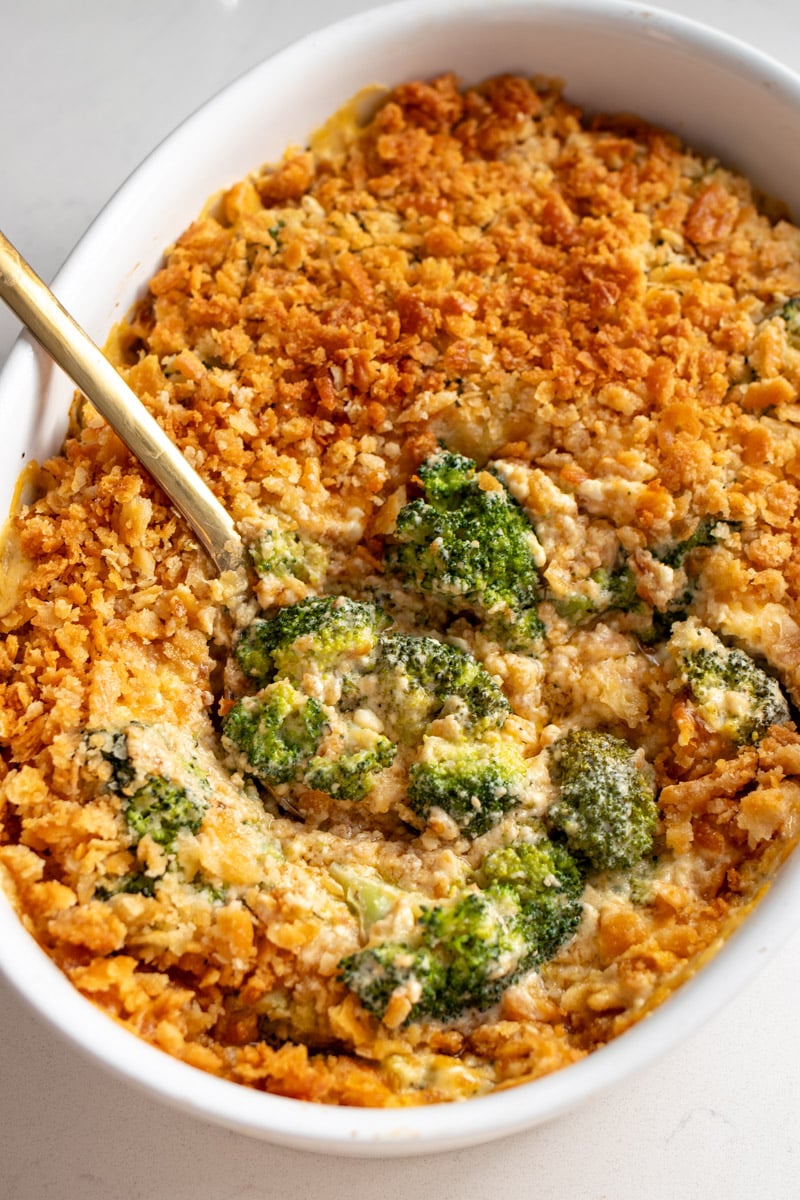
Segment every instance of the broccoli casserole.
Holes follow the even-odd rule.
[[[800,467],[800,231],[762,206],[745,180],[639,120],[584,115],[549,81],[503,76],[466,90],[446,76],[396,87],[363,124],[341,122],[225,191],[173,245],[140,304],[112,336],[108,351],[124,376],[230,511],[250,549],[250,571],[215,576],[183,523],[88,404],[77,403],[64,451],[27,476],[27,501],[8,524],[0,615],[0,878],[26,927],[80,991],[135,1034],[197,1068],[273,1093],[333,1104],[391,1106],[461,1099],[536,1078],[578,1060],[644,1017],[710,956],[754,903],[797,838],[800,819],[798,482]]]

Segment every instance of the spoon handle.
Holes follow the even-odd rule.
[[[185,518],[220,572],[234,567],[243,561],[243,545],[231,517],[95,344],[62,306],[50,290],[0,231],[0,297],[15,313],[52,358],[87,397]]]

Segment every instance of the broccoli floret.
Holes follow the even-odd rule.
[[[384,1016],[391,1000],[397,994],[404,995],[412,1005],[408,1017],[431,1014],[438,1007],[438,997],[445,987],[446,973],[444,964],[426,945],[420,945],[412,949],[401,943],[386,943],[364,949],[346,957],[340,962],[340,977],[347,987],[357,995],[366,1009],[380,1019]]]
[[[340,963],[341,977],[348,987],[358,995],[367,1010],[382,1019],[392,997],[403,996],[409,1003],[406,1020],[427,1016],[439,1019],[451,1018],[471,1008],[485,1009],[496,1003],[505,988],[518,976],[526,957],[526,942],[519,918],[519,903],[511,890],[497,889],[491,892],[468,892],[449,904],[423,909],[412,935],[412,944],[388,943],[358,951]]]
[[[574,594],[557,600],[553,603],[557,612],[571,622],[577,623],[591,616],[610,611],[634,612],[641,607],[641,602],[637,594],[637,584],[636,577],[628,564],[624,563],[610,571],[605,568],[598,568],[589,575],[589,585],[586,594]]]
[[[484,1010],[497,1002],[505,990],[526,972],[548,960],[574,932],[581,918],[583,882],[579,869],[566,850],[546,840],[539,844],[498,849],[486,857],[479,873],[482,890],[467,891],[448,903],[423,909],[407,944],[392,943],[370,947],[343,959],[340,976],[370,1012],[382,1019],[393,996],[405,998],[408,1003],[405,1020],[427,1016],[442,1020],[451,1019],[470,1009]]]
[[[340,799],[359,800],[365,797],[374,785],[374,774],[392,763],[396,746],[382,735],[375,735],[370,745],[350,749],[346,744],[338,747],[335,754],[317,754],[328,723],[325,711],[317,701],[298,690],[285,678],[269,685],[256,695],[242,698],[231,709],[223,721],[223,741],[237,767],[273,786],[295,782]]]
[[[488,630],[509,648],[529,653],[544,631],[536,609],[539,599],[539,579],[534,557],[537,546],[534,533],[521,507],[493,474],[479,470],[472,460],[445,451],[428,459],[418,470],[425,496],[404,506],[397,516],[394,534],[386,553],[387,566],[410,588],[434,596],[453,612],[470,611],[486,623]]]
[[[511,608],[491,612],[486,618],[483,626],[487,636],[496,641],[507,650],[523,654],[532,654],[545,631],[545,627],[535,607],[520,608],[515,611]]]
[[[318,702],[298,691],[287,680],[279,680],[256,695],[242,698],[230,709],[223,722],[223,742],[241,768],[270,784],[279,784],[298,779],[316,752],[325,726],[325,714]]]
[[[502,725],[510,712],[510,706],[492,677],[481,664],[468,653],[430,637],[419,637],[396,634],[380,638],[377,673],[383,705],[397,736],[414,739],[419,737],[427,724],[440,715],[455,714],[467,729],[482,729]]]
[[[243,631],[235,648],[235,657],[244,674],[261,683],[266,683],[278,675],[296,681],[311,664],[320,669],[368,655],[376,646],[379,633],[391,623],[375,604],[358,602],[342,596],[310,597],[285,607],[272,619],[255,621]]]
[[[525,763],[518,751],[508,746],[488,747],[480,743],[466,742],[446,757],[415,763],[410,770],[407,797],[409,806],[421,819],[428,820],[433,809],[438,808],[454,820],[461,830],[473,837],[484,833],[500,820],[503,815],[521,799],[525,781]]]
[[[445,978],[429,1011],[437,1017],[452,1017],[469,1008],[485,1009],[496,1003],[507,986],[518,977],[527,958],[527,945],[520,918],[519,902],[511,889],[495,888],[486,892],[465,893],[455,904],[438,906],[423,911],[420,920],[424,942],[445,966]]]
[[[648,647],[658,645],[665,641],[670,637],[673,627],[678,623],[686,620],[689,609],[695,595],[691,588],[687,588],[679,595],[670,600],[666,609],[653,609],[651,613],[652,624],[650,628],[639,631],[638,636],[642,644]]]
[[[636,906],[644,906],[652,902],[654,891],[654,886],[658,861],[656,855],[641,860],[630,871],[627,876],[628,894],[631,903]]]
[[[181,831],[196,833],[200,827],[207,805],[162,776],[152,776],[125,802],[124,815],[129,828],[137,842],[146,835],[170,852],[174,849],[177,836]]]
[[[694,549],[716,546],[725,529],[736,529],[740,523],[724,519],[718,515],[706,515],[699,522],[689,537],[673,545],[653,551],[653,558],[676,570],[684,566],[685,561]],[[694,578],[688,587],[670,600],[666,608],[652,610],[652,626],[639,632],[641,643],[650,647],[669,639],[673,626],[685,620],[694,598]]]
[[[223,740],[239,766],[272,786],[295,782],[341,799],[358,800],[366,796],[373,786],[375,773],[392,763],[396,747],[382,735],[365,745],[362,732],[354,747],[348,744],[349,730],[338,725],[341,714],[360,705],[360,678],[371,669],[380,633],[390,622],[375,604],[357,602],[345,597],[313,597],[283,608],[273,619],[256,621],[244,631],[234,651],[242,671],[262,684],[278,675],[256,695],[238,700],[223,721]],[[323,709],[318,701],[297,688],[306,672],[338,674],[343,703],[338,713]],[[330,723],[339,745],[336,753],[318,752],[325,727]]]
[[[786,327],[787,339],[791,346],[796,348],[800,348],[800,297],[793,297],[784,305],[780,312],[780,315],[784,322]]]
[[[323,547],[304,538],[294,530],[266,530],[248,547],[256,572],[260,577],[273,576],[279,579],[294,578],[317,587],[324,577],[327,569],[328,557]]]
[[[653,785],[649,776],[638,764],[636,754],[625,741],[602,731],[581,729],[570,732],[558,740],[551,749],[553,778],[561,791],[548,813],[549,822],[564,833],[572,852],[582,855],[597,869],[616,869],[630,866],[652,849],[658,816]]]
[[[418,475],[424,486],[425,493],[427,500],[440,511],[451,511],[461,504],[463,495],[474,479],[476,468],[475,461],[459,454],[443,450],[439,450],[419,466]]]
[[[628,564],[624,563],[609,574],[602,584],[606,595],[605,599],[607,608],[627,612],[636,610],[641,604],[637,592],[637,581],[634,573]]]
[[[365,698],[363,684],[363,675],[356,673],[343,676],[341,680],[340,694],[337,706],[339,712],[343,714],[353,712],[365,704]]]
[[[106,787],[113,792],[122,792],[132,784],[136,774],[135,769],[129,758],[127,735],[123,730],[114,732],[104,729],[86,730],[84,737],[89,752],[99,753],[101,758],[110,768],[110,775]]]
[[[332,863],[329,869],[331,876],[342,888],[347,906],[359,919],[362,933],[366,934],[374,923],[387,916],[405,893],[400,889],[388,883],[375,873],[366,868],[359,870]]]
[[[498,888],[513,890],[520,904],[520,918],[527,946],[525,957],[526,966],[539,965],[552,957],[563,943],[572,935],[580,922],[582,914],[583,874],[567,849],[545,838],[536,844],[524,843],[497,848],[484,859],[479,872],[481,885],[491,891]]]
[[[250,678],[262,683],[267,683],[274,677],[275,671],[271,651],[275,636],[272,620],[260,619],[253,622],[243,630],[236,643],[234,650],[234,656],[243,673]]]
[[[668,649],[677,657],[680,673],[691,692],[701,716],[709,728],[730,738],[738,744],[758,743],[771,726],[788,722],[791,717],[789,706],[777,681],[762,670],[743,650],[728,647],[709,630],[690,620],[675,628]]]
[[[132,873],[109,881],[105,884],[96,886],[95,898],[105,900],[119,894],[137,894],[152,898],[155,894],[155,887],[158,880],[142,873]]]
[[[308,787],[325,792],[335,798],[355,801],[363,799],[373,789],[375,773],[391,765],[397,747],[385,737],[379,736],[370,748],[341,753],[336,758],[328,759],[320,757],[312,759],[303,780]]]

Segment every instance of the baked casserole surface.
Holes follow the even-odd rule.
[[[549,80],[504,76],[465,90],[449,75],[394,88],[361,123],[351,114],[223,193],[173,245],[141,302],[108,343],[119,370],[229,510],[252,549],[252,573],[215,576],[183,523],[87,402],[77,403],[63,452],[26,475],[25,500],[7,527],[0,627],[0,877],[25,926],[80,991],[135,1034],[191,1065],[250,1087],[327,1104],[391,1106],[461,1099],[534,1079],[578,1060],[643,1018],[713,953],[757,899],[796,840],[799,825],[800,571],[800,231],[756,197],[746,180],[640,120],[584,115]]]

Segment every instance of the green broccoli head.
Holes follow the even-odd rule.
[[[130,831],[136,842],[146,835],[167,851],[174,850],[177,836],[182,831],[196,833],[200,827],[207,805],[162,776],[152,776],[125,801],[124,815]]]
[[[518,919],[519,909],[514,893],[497,890],[493,893],[469,892],[447,904],[423,909],[409,944],[386,943],[356,952],[341,961],[341,978],[372,1014],[382,1019],[393,996],[401,995],[410,1003],[406,1021],[426,1016],[441,1019],[452,1018],[469,1009],[485,1009],[496,1003],[505,988],[517,977],[526,954],[526,942]]]
[[[410,502],[399,511],[392,540],[386,554],[387,565],[410,588],[433,596],[454,612],[468,611],[491,623],[491,632],[511,649],[529,652],[544,631],[536,610],[539,599],[539,579],[534,557],[537,545],[533,531],[522,509],[495,476],[478,470],[474,461],[443,450],[427,460],[418,470],[425,497]]]
[[[446,903],[423,909],[407,944],[390,943],[366,948],[346,958],[341,965],[341,978],[372,1014],[382,1019],[393,996],[403,996],[408,1002],[407,1021],[427,1017],[442,1020],[454,1019],[470,1009],[485,1010],[498,1002],[506,989],[528,971],[548,960],[574,932],[581,918],[583,878],[567,851],[546,841],[539,845],[502,848],[487,856],[479,873],[481,890],[466,892]]]
[[[383,636],[380,640],[377,664],[377,675],[383,704],[392,727],[407,740],[418,740],[427,724],[439,716],[455,714],[465,728],[478,730],[502,725],[510,712],[510,706],[492,677],[471,654],[430,637],[396,634]]]
[[[315,587],[321,583],[327,570],[328,556],[323,547],[304,538],[295,530],[265,530],[248,549],[256,571],[260,577],[273,576],[278,579],[294,578]]]
[[[475,461],[453,452],[439,450],[419,466],[418,475],[423,484],[426,497],[430,503],[440,511],[451,511],[457,509],[461,503],[466,489],[468,491],[476,473],[476,465]]]
[[[342,596],[309,597],[309,598],[282,608],[273,619],[255,621],[242,632],[234,651],[237,662],[244,674],[260,683],[265,683],[278,676],[297,681],[310,664],[322,670],[367,656],[374,650],[380,632],[391,622],[375,604],[358,602]]]
[[[136,894],[151,898],[155,896],[156,885],[159,881],[155,878],[139,872],[109,879],[105,883],[96,885],[94,896],[98,899],[107,900],[119,894]]]
[[[94,757],[96,764],[98,755],[101,762],[105,764],[110,772],[105,786],[112,792],[122,792],[129,788],[136,776],[136,771],[130,759],[127,734],[124,730],[111,731],[104,729],[93,729],[84,731],[84,739],[89,762]]]
[[[535,606],[523,607],[516,609],[498,606],[487,615],[483,622],[483,629],[487,637],[495,641],[505,649],[519,654],[532,654],[546,631]]]
[[[583,855],[595,868],[613,870],[630,866],[651,850],[658,817],[653,784],[648,773],[638,765],[636,754],[625,741],[603,731],[580,729],[569,732],[551,747],[552,775],[559,788],[559,796],[548,811],[549,822],[564,833],[573,853]]]
[[[498,1001],[503,992],[519,975],[526,963],[528,947],[520,917],[519,902],[513,890],[496,887],[486,892],[468,892],[453,904],[437,906],[423,911],[420,920],[424,944],[435,954],[444,967],[444,980],[429,1011],[436,1017],[451,1017],[471,1008],[484,1010]]]
[[[651,622],[650,627],[638,631],[637,636],[642,645],[650,647],[659,645],[668,640],[675,625],[680,622],[686,620],[688,611],[693,599],[694,594],[692,588],[688,588],[670,600],[665,609],[652,609],[650,614]]]
[[[367,796],[374,786],[376,773],[391,765],[396,752],[396,745],[381,735],[376,738],[370,747],[341,753],[332,758],[318,757],[312,759],[304,776],[304,783],[310,788],[322,791],[335,798],[354,801],[360,800]]]
[[[407,797],[409,807],[420,818],[428,820],[433,809],[439,809],[452,818],[462,831],[473,837],[483,834],[500,820],[505,813],[521,800],[526,780],[526,768],[524,760],[515,747],[505,744],[490,745],[473,742],[465,742],[452,749],[447,742],[447,755],[415,763],[410,770]]]
[[[393,763],[396,746],[382,735],[344,726],[330,746],[320,746],[328,726],[326,711],[315,699],[298,690],[285,678],[269,685],[256,695],[242,698],[231,709],[223,721],[223,742],[236,766],[272,786],[294,783],[324,792],[337,799],[361,800],[372,790],[376,773]],[[360,744],[352,745],[348,735],[354,735]]]
[[[737,744],[758,743],[772,725],[783,724],[791,719],[790,709],[777,681],[756,665],[748,655],[739,649],[728,647],[708,629],[701,626],[694,620],[689,620],[674,628],[668,647],[677,660],[681,677],[689,688],[701,716],[709,728],[730,738]]]
[[[584,886],[583,874],[566,848],[545,838],[535,844],[521,843],[499,848],[489,853],[482,863],[478,875],[481,886],[490,892],[500,889],[514,891],[520,906],[520,923],[526,940],[525,964],[529,966],[539,965],[552,957],[564,942],[571,937],[580,922],[583,910],[582,897]]]
[[[362,932],[366,934],[374,924],[388,915],[405,893],[399,888],[389,883],[374,871],[368,868],[347,867],[337,863],[332,863],[329,869],[331,877],[337,882],[342,889],[347,907],[358,917]]]
[[[641,602],[638,596],[636,576],[628,563],[625,562],[611,570],[599,568],[589,575],[584,592],[568,595],[555,601],[556,611],[572,623],[577,623],[589,617],[611,611],[634,612],[641,608]]]
[[[340,964],[340,977],[349,989],[357,995],[367,1011],[382,1020],[393,997],[400,994],[411,1003],[410,1018],[432,1013],[438,1006],[438,997],[444,988],[446,980],[446,971],[443,962],[425,944],[411,948],[401,943],[384,943],[374,947],[366,948],[344,958]]]
[[[255,696],[242,697],[230,710],[223,721],[223,742],[238,767],[272,785],[289,782],[300,777],[316,752],[325,726],[325,714],[317,701],[296,690],[286,679],[269,685]]]

